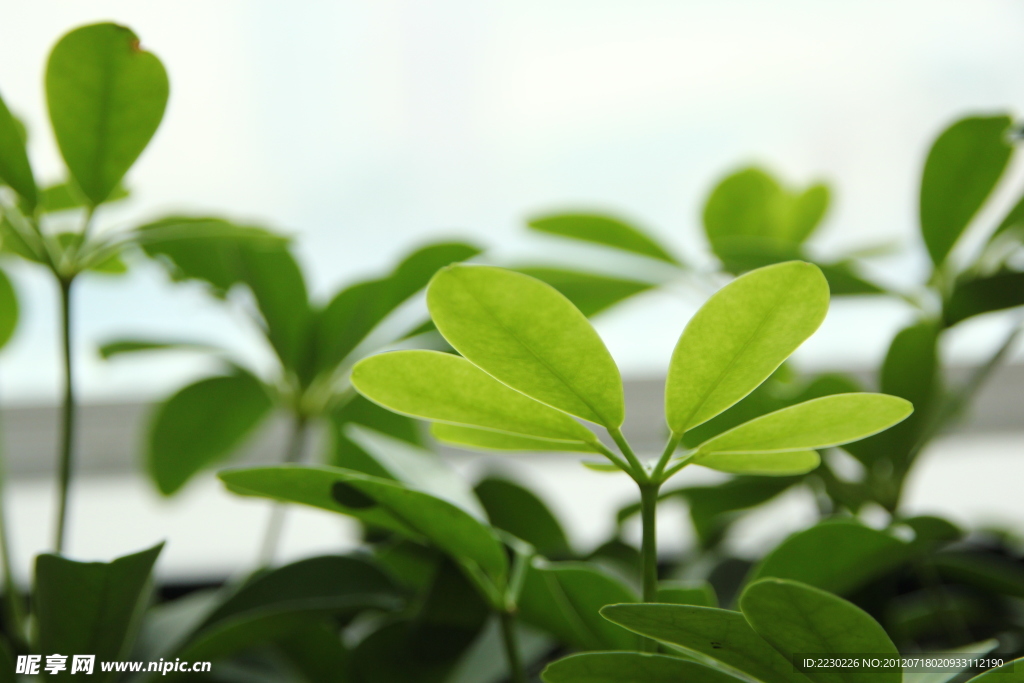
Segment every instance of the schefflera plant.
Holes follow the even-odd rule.
[[[460,355],[420,350],[391,352],[364,359],[353,368],[352,385],[368,399],[396,412],[433,422],[432,432],[440,441],[485,449],[516,451],[570,451],[599,453],[635,481],[640,490],[642,509],[643,598],[654,602],[657,592],[656,505],[661,485],[689,464],[731,473],[770,475],[800,474],[814,469],[820,462],[817,450],[861,439],[898,423],[913,411],[910,402],[884,394],[846,393],[811,400],[753,419],[685,451],[678,448],[684,435],[742,399],[770,376],[822,322],[829,306],[829,285],[816,265],[794,261],[757,269],[728,284],[709,299],[686,326],[671,359],[665,391],[665,412],[670,434],[662,454],[654,462],[644,462],[621,433],[626,411],[621,375],[606,346],[584,315],[555,289],[527,275],[495,267],[456,265],[441,270],[428,285],[427,302],[434,325]],[[606,445],[583,421],[605,428],[611,443]]]

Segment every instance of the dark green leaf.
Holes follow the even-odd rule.
[[[15,190],[26,203],[30,213],[37,201],[37,189],[31,166],[26,151],[26,146],[17,121],[11,113],[2,97],[0,97],[0,183],[5,183]]]
[[[932,561],[941,576],[954,581],[974,586],[995,594],[1008,595],[1024,599],[1024,570],[1017,561],[1002,556],[991,554],[963,552],[943,552],[935,555]]]
[[[351,683],[352,677],[350,670],[350,654],[342,640],[338,627],[330,620],[326,619],[320,622],[301,627],[277,639],[275,643],[290,663],[302,673],[308,683]]]
[[[602,614],[611,621],[638,634],[681,648],[686,652],[709,658],[720,664],[740,672],[760,683],[807,683],[808,679],[794,670],[793,664],[781,655],[751,629],[743,615],[734,611],[692,606],[657,604],[612,605],[603,609]]]
[[[708,581],[701,580],[693,581],[661,581],[658,587],[656,603],[687,605],[718,608],[718,598],[714,588]]]
[[[104,201],[146,147],[159,125],[167,102],[169,87],[166,71],[156,56],[140,48],[138,37],[128,28],[108,23],[81,27],[64,36],[53,49],[46,70],[46,90],[51,121],[60,150],[76,182],[94,206]]]
[[[735,517],[738,512],[758,506],[776,497],[800,481],[800,477],[746,477],[740,476],[714,486],[689,487],[678,491],[688,501],[690,516],[699,539],[706,546],[713,545],[724,533],[728,525]]]
[[[967,683],[1021,683],[1024,679],[1024,658],[1020,658],[1004,664],[1000,667],[992,669],[970,679]]]
[[[739,683],[740,679],[698,663],[668,656],[635,652],[598,652],[573,655],[549,664],[541,676],[544,683],[678,683],[682,681],[689,683]]]
[[[95,654],[98,662],[124,659],[130,649],[148,594],[151,570],[162,548],[161,544],[148,550],[119,558],[110,563],[86,563],[73,561],[57,555],[44,554],[37,557],[34,602],[37,632],[36,651],[48,654]],[[69,668],[57,675],[57,680],[72,680]],[[110,680],[114,677],[108,675],[99,679]]]
[[[135,339],[122,339],[105,343],[99,347],[98,351],[101,357],[106,360],[120,355],[158,351],[179,351],[216,352],[220,350],[215,347],[201,343],[182,341],[166,341]]]
[[[559,214],[532,219],[527,222],[529,228],[541,232],[604,245],[658,259],[679,266],[678,260],[646,233],[621,220],[607,216],[579,213],[581,214]]]
[[[415,350],[392,352],[369,357],[359,362],[353,369],[351,383],[362,394],[371,400],[392,410],[418,418],[549,439],[592,443],[597,439],[591,432],[567,415],[522,394],[499,382],[463,358],[445,353]]]
[[[1007,135],[1012,120],[1007,116],[964,118],[947,128],[935,141],[925,162],[920,189],[920,221],[922,236],[935,266],[942,264],[970,221],[994,189],[1010,159],[1013,149]]]
[[[541,554],[549,558],[558,559],[572,554],[567,537],[560,523],[545,503],[530,490],[509,480],[491,476],[478,483],[474,490],[487,513],[492,525],[509,533],[529,543]]]
[[[519,602],[520,616],[523,621],[543,629],[574,647],[585,649],[603,649],[628,650],[637,648],[638,641],[634,636],[602,618],[599,612],[606,605],[637,601],[636,595],[621,582],[590,564],[575,562],[549,563],[536,558],[528,570]]]
[[[19,317],[19,308],[17,295],[12,284],[5,271],[0,270],[0,348],[4,347],[10,340],[16,329]]]
[[[1024,272],[1002,270],[993,274],[958,280],[943,307],[943,323],[948,327],[974,316],[1024,305]]]
[[[568,299],[588,318],[593,316],[637,294],[651,289],[655,286],[650,283],[623,279],[583,272],[544,267],[519,267],[517,271],[540,280],[552,286]]]
[[[852,520],[834,520],[824,522],[790,536],[765,557],[751,573],[750,582],[769,577],[795,580],[840,595],[847,594],[868,582],[908,561],[912,551],[908,544],[886,533],[872,529]]]
[[[605,345],[589,322],[572,303],[551,286],[523,274],[499,268],[480,266],[450,266],[438,272],[428,287],[427,300],[432,318],[445,339],[466,358],[499,381],[540,401],[571,414],[613,429],[620,427],[624,418],[624,399],[620,373]]]
[[[765,579],[747,586],[740,599],[740,606],[744,616],[756,632],[793,663],[797,654],[812,654],[824,657],[863,654],[872,654],[883,658],[898,657],[899,653],[881,626],[865,612],[853,604],[831,594],[797,582],[778,579]],[[817,683],[901,683],[901,669],[809,668],[804,671],[806,676]]]
[[[200,470],[225,459],[264,418],[272,408],[272,402],[261,382],[251,375],[239,372],[235,374],[208,378],[183,388],[158,408],[152,420],[148,437],[148,470],[160,491],[167,496],[174,493]]]
[[[390,476],[379,462],[359,444],[352,440],[347,432],[349,425],[360,425],[413,445],[424,445],[424,439],[419,426],[415,420],[383,408],[357,394],[348,401],[332,410],[328,416],[332,446],[330,453],[329,464],[386,478]]]
[[[841,261],[836,263],[826,264],[818,264],[828,283],[832,296],[855,295],[864,295],[885,294],[886,290],[867,280],[857,273],[853,263],[846,261]]]

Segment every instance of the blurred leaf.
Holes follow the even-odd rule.
[[[168,98],[169,86],[166,71],[156,56],[141,49],[138,37],[126,27],[105,23],[78,28],[65,35],[52,50],[46,70],[46,90],[51,122],[62,154],[78,185],[94,206],[105,200],[145,148],[160,124]]]
[[[1024,658],[1019,658],[1004,664],[1000,667],[992,669],[970,679],[967,683],[1018,683],[1024,679]]]
[[[915,534],[914,543],[946,543],[961,539],[965,533],[950,521],[940,517],[925,515],[902,519],[901,523],[911,528]]]
[[[670,429],[678,436],[714,417],[740,400],[768,378],[804,340],[816,330],[828,311],[828,286],[816,266],[800,262],[790,262],[760,269],[737,279],[712,296],[688,323],[674,350],[666,382],[666,415]]]
[[[797,582],[778,579],[764,579],[748,585],[739,601],[744,616],[756,632],[793,663],[797,654],[813,654],[826,657],[868,653],[882,657],[898,657],[899,653],[881,626],[869,615],[853,604],[831,594]],[[901,669],[809,668],[803,671],[804,675],[816,683],[901,683]]]
[[[720,484],[710,486],[690,487],[679,490],[679,494],[688,501],[691,519],[698,537],[705,546],[713,545],[724,532],[730,522],[737,512],[755,507],[772,499],[802,480],[801,477],[734,477]]]
[[[2,97],[0,97],[0,183],[6,184],[16,191],[27,204],[30,213],[37,201],[37,189],[31,166],[27,155],[25,140],[19,127],[19,123],[11,113]]]
[[[174,494],[198,471],[226,458],[266,416],[272,408],[272,402],[261,382],[247,373],[237,372],[236,374],[206,378],[180,390],[157,409],[151,422],[147,443],[148,471],[163,495]]]
[[[480,249],[472,245],[455,242],[432,244],[416,250],[405,258],[392,273],[382,278],[357,283],[340,291],[318,315],[316,371],[331,369],[339,363],[389,314],[414,294],[425,287],[437,270],[453,263],[468,259],[481,253]]]
[[[818,449],[837,445],[860,439],[888,428],[909,416],[914,408],[909,402],[899,397],[869,393],[844,393],[814,399],[764,415],[716,436],[697,447],[697,453],[693,458],[694,464],[703,464],[703,459],[713,454],[736,453],[765,453],[804,449]]]
[[[799,451],[745,452],[712,453],[698,456],[693,463],[725,473],[769,476],[787,476],[807,473],[817,468],[821,461],[816,450],[800,450]]]
[[[573,555],[566,534],[557,518],[538,496],[523,486],[509,480],[492,476],[484,479],[477,484],[474,490],[486,511],[492,525],[509,533],[529,543],[541,554],[549,558],[557,559]]]
[[[98,661],[122,660],[128,654],[147,598],[152,568],[163,546],[162,542],[153,548],[106,563],[86,563],[73,561],[57,555],[43,554],[36,558],[35,592],[33,598],[37,636],[34,650],[43,653],[94,654]],[[69,668],[58,674],[56,680],[72,680]],[[98,680],[111,680],[113,676],[100,676]]]
[[[243,285],[251,291],[265,323],[268,340],[285,366],[294,369],[299,367],[306,354],[306,344],[310,314],[306,288],[301,270],[290,252],[285,238],[260,228],[236,225],[222,219],[194,217],[171,217],[141,227],[138,232],[138,241],[149,256],[165,264],[175,280],[196,279],[211,286],[213,295],[223,298],[235,285]]]
[[[1024,599],[1024,570],[1018,562],[998,555],[966,552],[950,552],[938,553],[932,557],[932,563],[940,574],[947,579],[974,586],[998,595],[1007,595]]]
[[[598,652],[572,655],[547,665],[541,677],[545,683],[676,683],[683,681],[690,683],[737,683],[740,679],[698,663],[669,656],[636,652]]]
[[[808,679],[794,669],[793,664],[781,655],[753,631],[741,613],[735,611],[693,606],[654,604],[636,604],[632,605],[613,605],[603,609],[602,614],[611,621],[636,633],[682,649],[687,652],[708,658],[740,672],[760,683],[807,683]]]
[[[920,193],[920,220],[922,235],[933,263],[937,266],[942,264],[962,233],[993,190],[1010,160],[1013,149],[1007,134],[1012,122],[1009,116],[971,117],[959,120],[940,134],[933,144],[924,165]]]
[[[1022,196],[1006,215],[989,238],[990,244],[1005,234],[1012,231],[1018,230],[1024,226],[1024,196]]]
[[[594,214],[557,214],[528,220],[528,228],[536,231],[599,244],[650,257],[676,265],[680,265],[678,260],[647,234],[634,226],[612,217]]]
[[[425,444],[420,429],[416,421],[381,407],[356,393],[352,398],[336,407],[328,415],[329,432],[331,437],[331,445],[328,464],[386,478],[393,478],[376,458],[350,437],[348,433],[350,425],[360,425],[410,444],[419,446]]]
[[[716,591],[711,584],[703,580],[696,580],[692,581],[659,581],[656,603],[687,605],[716,608],[719,606]]]
[[[442,423],[433,423],[430,430],[434,437],[443,443],[471,450],[483,449],[488,450],[526,452],[530,451],[553,452],[595,452],[596,450],[592,445],[580,442],[555,441],[492,431],[488,430]],[[615,471],[619,471],[619,467],[608,463]]]
[[[652,289],[654,285],[650,283],[623,279],[590,273],[543,267],[518,267],[516,271],[537,279],[554,287],[588,318],[592,317],[639,293]]]
[[[351,380],[354,387],[367,398],[397,412],[419,418],[510,433],[564,441],[592,442],[597,439],[591,432],[567,415],[532,399],[499,382],[463,358],[440,352],[414,350],[391,352],[372,356],[361,361],[354,367]]]
[[[324,556],[306,559],[257,576],[245,584],[206,618],[177,655],[183,658],[198,660],[216,659],[279,637],[300,627],[306,627],[328,614],[349,614],[366,609],[392,611],[400,609],[404,601],[390,580],[368,560],[343,556]]]
[[[866,295],[883,294],[887,291],[862,277],[857,273],[853,264],[847,260],[834,263],[826,264],[818,264],[828,283],[832,296],[855,295]]]
[[[525,275],[504,269],[481,266],[451,266],[437,273],[428,287],[427,300],[432,318],[445,339],[476,366],[514,389],[565,412],[613,429],[620,427],[624,417],[623,387],[619,370],[603,342],[589,322],[572,303],[551,286]]]
[[[128,272],[128,267],[119,253],[114,252],[109,255],[88,268],[90,271],[95,272],[112,275],[119,275]]]
[[[341,639],[341,635],[329,619],[316,623],[303,626],[277,639],[274,643],[282,652],[290,663],[297,668],[309,683],[350,683],[352,679],[349,669],[350,654]]]
[[[840,595],[848,594],[868,582],[907,562],[912,554],[911,547],[906,543],[884,532],[867,527],[854,520],[839,519],[825,521],[790,536],[767,555],[752,571],[749,582],[769,577],[794,580]]]
[[[65,182],[46,187],[41,190],[39,198],[39,211],[46,213],[50,213],[87,207],[90,200],[71,182]],[[103,202],[108,203],[127,198],[130,192],[119,182]]]
[[[958,678],[959,674],[970,667],[964,666],[958,671],[915,672],[905,671],[902,683],[946,683]],[[972,644],[962,647],[944,651],[942,655],[948,655],[953,658],[957,658],[966,665],[971,659],[979,655],[989,653],[999,645],[999,641],[994,639]]]
[[[1024,305],[1024,273],[1005,269],[994,274],[958,280],[943,307],[943,321],[947,328],[974,316]]]
[[[320,467],[279,466],[221,471],[219,475],[232,491],[245,495],[255,495],[325,508],[346,514],[362,513],[355,515],[371,523],[380,523],[365,513],[379,508],[387,514],[379,516],[384,522],[388,517],[400,523],[388,527],[412,529],[428,539],[437,547],[457,560],[474,562],[501,587],[507,571],[507,560],[503,546],[488,526],[459,507],[445,500],[393,481],[338,468]]]
[[[19,306],[16,292],[5,271],[0,268],[0,348],[4,347],[11,339],[16,329],[19,318]]]
[[[179,351],[216,352],[221,349],[203,343],[180,341],[163,341],[139,339],[120,339],[103,344],[98,348],[99,355],[105,360],[121,355],[159,351]]]
[[[636,637],[602,618],[599,612],[606,605],[638,601],[636,595],[621,582],[592,565],[578,562],[549,563],[538,559],[533,562],[527,572],[519,602],[520,618],[525,622],[541,628],[573,647],[587,649],[631,650],[637,647],[638,641]]]

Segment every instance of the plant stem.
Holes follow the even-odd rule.
[[[259,563],[261,567],[269,566],[273,561],[282,535],[286,512],[286,506],[276,502],[272,508],[259,555]],[[291,434],[284,459],[284,463],[296,463],[302,460],[304,452],[307,433],[307,418],[301,414],[297,414],[293,421]]]
[[[616,428],[607,430],[621,451],[628,461],[633,470],[633,478],[639,483],[643,483],[649,481],[649,474],[646,469],[637,457],[625,439],[620,429]]]
[[[640,484],[641,502],[642,536],[642,561],[643,601],[648,603],[657,601],[658,580],[656,528],[656,514],[660,484],[654,483]],[[644,638],[641,644],[642,651],[652,652],[656,650],[656,643],[652,640]]]
[[[517,634],[515,628],[515,616],[511,613],[503,610],[500,614],[500,623],[505,651],[509,672],[509,682],[514,683],[526,683],[526,678],[519,651]]]
[[[656,465],[651,478],[656,481],[664,481],[663,476],[665,470],[672,456],[678,447],[682,439],[682,434],[677,434],[673,432],[670,437],[663,452]]]
[[[62,408],[62,426],[60,448],[59,475],[59,498],[54,547],[57,554],[64,551],[69,491],[72,472],[74,439],[75,433],[75,400],[72,352],[71,309],[71,298],[74,277],[61,277],[60,282],[60,296],[64,373],[64,394]]]

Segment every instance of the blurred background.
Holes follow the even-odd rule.
[[[1024,89],[1024,6],[1012,0],[812,2],[808,0],[656,0],[564,2],[466,0],[286,3],[251,0],[159,3],[46,1],[7,3],[0,29],[0,87],[8,104],[29,125],[32,160],[45,181],[58,181],[59,156],[48,130],[41,78],[47,53],[59,35],[80,24],[109,19],[131,26],[168,67],[173,92],[163,125],[127,180],[133,200],[104,210],[103,225],[118,227],[178,210],[224,215],[291,232],[314,291],[325,297],[345,281],[382,272],[411,247],[441,235],[459,236],[489,247],[492,261],[571,261],[600,271],[604,254],[525,233],[525,217],[568,207],[606,210],[632,218],[698,268],[709,260],[699,222],[702,203],[716,180],[742,164],[761,163],[798,187],[822,178],[832,185],[834,202],[813,246],[821,258],[881,242],[915,246],[919,171],[931,139],[951,121],[967,113],[1017,112]],[[139,260],[125,280],[92,276],[79,289],[79,384],[83,401],[82,482],[75,487],[71,555],[106,559],[170,537],[159,571],[173,576],[218,576],[255,556],[266,505],[231,497],[207,476],[166,502],[135,472],[146,405],[208,369],[191,357],[142,357],[105,364],[94,350],[99,343],[125,334],[171,336],[228,345],[258,366],[271,360],[237,319],[192,286],[171,286],[157,266]],[[12,480],[9,494],[17,565],[22,570],[49,539],[58,374],[56,292],[39,271],[11,264],[24,311],[16,338],[0,358],[0,384]],[[966,524],[1012,523],[1024,510],[1014,479],[1023,473],[1024,428],[1013,410],[1024,375],[1011,367],[981,403],[1004,412],[940,443],[922,462],[907,497],[910,511],[940,512]],[[628,380],[655,387],[681,329],[702,298],[696,291],[658,289],[606,314],[595,322]],[[835,304],[824,326],[795,356],[800,368],[857,371],[878,365],[892,336],[914,313],[897,302],[851,298]],[[523,459],[517,471],[545,491],[583,548],[603,537],[612,524],[607,513],[630,500],[630,481],[588,472],[565,456]],[[292,557],[352,541],[351,530],[333,517],[302,511],[290,519],[284,555]],[[1013,320],[984,316],[957,327],[942,352],[947,363],[967,364],[992,352]],[[815,518],[810,501],[789,498],[774,503],[775,515],[738,534],[739,542],[762,548]],[[920,281],[927,269],[918,247],[872,262],[872,277],[896,285]],[[1019,192],[1024,169],[1014,168],[981,219],[999,216]],[[681,516],[661,529],[668,548],[682,546],[689,532]],[[477,472],[489,463],[465,457],[456,464]]]

